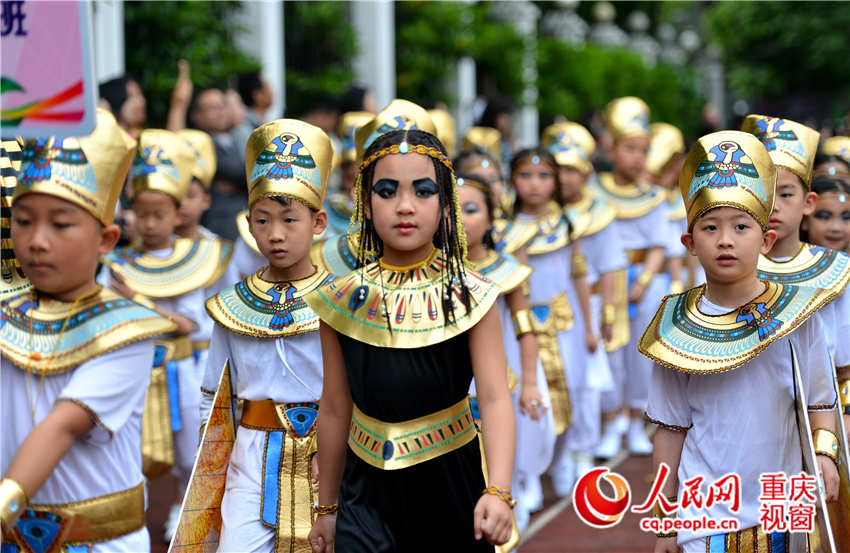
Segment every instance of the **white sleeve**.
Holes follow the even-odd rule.
[[[618,230],[613,223],[600,231],[591,235],[581,237],[583,254],[587,260],[589,266],[597,275],[601,275],[625,268],[627,264],[627,260],[621,238]]]
[[[231,358],[229,347],[229,331],[215,323],[208,352],[207,362],[201,386],[200,416],[202,426],[206,424],[210,414],[223,371],[225,365]],[[231,381],[236,383],[236,366],[231,362],[230,367]]]
[[[652,369],[646,413],[646,418],[650,421],[666,428],[685,432],[692,426],[691,410],[687,398],[687,388],[689,375],[655,363]]]
[[[189,319],[200,327],[201,322],[203,318],[208,317],[204,307],[205,301],[205,289],[199,288],[179,296],[176,300],[174,309],[176,313]]]
[[[833,330],[833,339],[834,345],[833,360],[835,366],[841,368],[850,366],[850,291],[846,288],[831,304],[834,319],[829,330]]]
[[[834,368],[830,358],[825,338],[826,329],[823,325],[820,313],[815,313],[791,334],[791,339],[794,346],[805,389],[806,397],[809,410],[829,410],[835,407],[837,396],[837,391],[833,385],[834,377]]]
[[[639,225],[640,231],[643,235],[648,248],[659,247],[667,248],[669,239],[667,230],[669,226],[666,203],[662,202],[648,213],[639,219]]]
[[[73,375],[59,395],[58,400],[65,400],[73,402],[87,411],[95,423],[95,427],[86,438],[95,443],[105,443],[124,425],[134,412],[143,410],[154,354],[154,340],[148,339],[133,343],[85,362],[74,371]]]
[[[682,225],[680,221],[668,221],[668,237],[666,249],[666,255],[668,258],[681,257],[686,256],[687,250],[681,241],[682,230],[681,229]]]

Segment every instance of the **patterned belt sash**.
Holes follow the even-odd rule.
[[[790,553],[790,534],[786,532],[777,532],[766,534],[760,525],[759,526],[725,534],[712,535],[706,538],[706,552],[713,553]]]
[[[532,327],[538,342],[538,350],[540,359],[544,369],[550,394],[553,418],[557,434],[563,433],[571,423],[571,402],[565,369],[557,335],[572,328],[574,321],[574,316],[567,297],[561,292],[547,304],[532,305]]]
[[[353,408],[348,445],[357,456],[372,466],[384,470],[393,470],[405,468],[430,460],[458,449],[474,440],[477,435],[468,398],[464,399],[454,405],[440,411],[412,420],[395,423],[389,423],[367,416],[355,404]]]
[[[74,551],[74,547],[80,547],[89,552],[88,543],[110,541],[145,527],[144,498],[143,483],[135,487],[115,493],[61,505],[45,504],[29,504],[9,535],[4,535],[3,551],[33,551],[37,553],[57,553],[61,551]]]

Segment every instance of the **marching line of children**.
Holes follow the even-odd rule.
[[[557,123],[544,130],[539,146],[514,153],[503,181],[500,135],[494,129],[472,128],[453,165],[454,125],[447,113],[396,99],[377,115],[355,112],[341,117],[343,191],[327,193],[334,155],[331,140],[320,130],[297,120],[278,120],[256,129],[248,142],[246,171],[251,208],[237,217],[241,235],[233,245],[200,226],[216,161],[210,136],[197,131],[144,130],[134,146],[103,112],[89,138],[27,141],[12,189],[4,172],[4,216],[11,214],[17,265],[32,282],[5,278],[15,267],[5,258],[0,348],[14,369],[3,371],[4,406],[13,394],[30,399],[30,415],[18,414],[3,450],[0,502],[5,545],[44,543],[128,541],[127,550],[147,550],[137,502],[142,479],[173,473],[181,498],[170,510],[165,535],[177,552],[205,542],[222,551],[326,551],[335,542],[346,550],[412,551],[428,547],[417,539],[419,528],[435,524],[470,550],[511,549],[543,500],[541,477],[548,473],[557,496],[567,496],[596,458],[612,459],[625,443],[630,454],[653,454],[643,416],[658,424],[654,460],[667,462],[683,482],[696,468],[718,477],[730,461],[701,456],[691,436],[728,448],[711,424],[721,413],[695,415],[690,401],[734,403],[729,386],[759,387],[763,381],[736,383],[743,372],[726,359],[705,358],[722,375],[710,375],[677,352],[699,341],[664,318],[682,312],[707,328],[731,317],[744,337],[727,337],[751,366],[769,359],[767,373],[791,362],[766,346],[788,335],[799,359],[814,428],[822,445],[839,429],[827,415],[837,400],[850,420],[850,272],[847,254],[800,241],[800,234],[848,247],[850,229],[825,219],[850,219],[840,140],[824,145],[818,155],[819,134],[793,121],[754,115],[744,121],[745,132],[702,137],[686,161],[683,134],[670,124],[649,124],[649,107],[637,97],[614,99],[604,111],[613,172],[597,174],[593,168],[595,138],[577,122]],[[37,226],[58,215],[27,204],[27,194],[52,195],[99,223],[101,271],[96,282],[67,293],[56,281],[49,255],[68,256],[67,248]],[[139,472],[73,489],[55,479],[105,454],[104,467],[136,452]],[[132,158],[129,174],[139,242],[111,251],[111,212]],[[74,502],[118,492],[114,505],[128,516],[100,534],[87,535],[62,521],[101,515]],[[441,473],[454,473],[442,489],[452,498],[393,501],[378,489],[421,486]],[[76,382],[109,362],[148,370],[94,393]],[[763,228],[759,257],[731,240],[732,255],[707,261],[711,251],[726,247],[722,226]],[[62,448],[38,463],[30,462],[33,448],[60,432]],[[424,424],[449,415],[452,440],[427,434]],[[107,315],[135,330],[118,337],[105,327],[85,323]],[[61,268],[63,280],[82,283],[89,268],[78,262]],[[684,533],[679,542],[694,552],[717,536]],[[753,432],[788,430],[785,410]],[[244,403],[220,417],[221,389]],[[817,461],[832,496],[837,476],[820,455]],[[203,471],[216,465],[224,476],[211,488]],[[787,448],[776,453],[778,468],[793,468]],[[787,383],[770,385],[775,401],[785,401]],[[200,517],[205,508],[220,512],[220,523]],[[425,446],[398,437],[421,431]],[[740,282],[726,279],[731,266],[740,268]],[[758,260],[757,278],[748,272],[750,256]],[[739,472],[770,465],[742,462]],[[56,422],[58,410],[75,425]],[[674,550],[662,537],[657,551]]]

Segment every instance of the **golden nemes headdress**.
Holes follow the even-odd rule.
[[[605,124],[614,143],[621,139],[636,136],[650,136],[649,124],[650,116],[650,110],[647,104],[639,98],[632,96],[613,99],[606,107],[603,115]]]
[[[427,112],[435,126],[436,130],[436,135],[443,144],[449,156],[454,158],[456,151],[456,127],[454,119],[449,112],[443,109],[432,109]]]
[[[727,206],[742,210],[753,216],[766,231],[773,208],[776,182],[776,168],[763,144],[753,135],[738,131],[720,131],[701,137],[691,148],[679,177],[679,184],[687,210],[688,229],[692,229],[695,220],[710,209]]]
[[[295,199],[316,210],[321,209],[327,190],[328,179],[332,169],[333,149],[330,139],[320,128],[299,120],[291,119],[280,119],[263,125],[254,130],[248,141],[246,149],[246,172],[248,176],[249,206],[264,198],[274,196],[282,196]]]
[[[341,139],[342,155],[342,163],[351,163],[357,161],[357,149],[355,139],[356,133],[358,129],[373,119],[375,115],[369,112],[361,111],[352,111],[341,115],[338,133]]]
[[[138,147],[130,174],[134,193],[150,190],[165,193],[174,199],[178,205],[182,202],[187,192],[193,176],[193,168],[196,162],[195,154],[186,141],[175,132],[161,129],[144,129],[139,136]]]
[[[754,114],[750,114],[744,119],[741,130],[755,135],[761,140],[775,165],[787,169],[799,177],[806,187],[810,186],[814,161],[820,138],[820,133],[799,123],[790,120]]]
[[[451,176],[452,200],[455,210],[455,225],[461,250],[460,254],[462,259],[466,259],[467,246],[465,232],[462,224],[457,195],[457,182],[452,163],[447,154],[437,148],[420,144],[409,144],[405,139],[401,143],[388,146],[373,153],[361,162],[354,190],[354,204],[352,216],[348,232],[349,244],[361,264],[369,263],[379,252],[360,246],[360,234],[363,228],[365,217],[363,173],[367,168],[385,156],[398,154],[405,155],[411,153],[425,155],[440,162],[448,169]]]
[[[477,147],[485,151],[501,165],[503,163],[501,149],[501,133],[497,129],[489,127],[472,127],[467,132],[463,141],[462,151],[469,151]]]
[[[683,136],[680,130],[676,127],[667,123],[655,123],[650,126],[650,144],[648,153],[646,166],[648,171],[654,175],[659,175],[673,158],[676,155],[685,153],[685,145]]]
[[[208,133],[195,129],[184,129],[176,132],[187,142],[195,156],[195,162],[192,167],[192,177],[197,178],[200,182],[205,190],[209,191],[214,176],[217,168],[217,159],[214,142]]]
[[[116,204],[132,161],[136,143],[126,132],[121,129],[110,112],[98,108],[96,118],[96,126],[92,134],[84,137],[60,138],[49,137],[26,141],[22,149],[22,162],[13,201],[27,193],[40,193],[52,195],[82,207],[105,225],[112,224]]]
[[[825,140],[822,145],[820,153],[824,155],[833,155],[841,158],[846,163],[850,166],[850,137],[840,136],[834,136]]]
[[[588,130],[580,124],[572,122],[563,122],[551,125],[545,129],[540,144],[549,151],[555,158],[558,165],[574,168],[586,175],[592,170],[591,158],[596,147],[594,138]]]
[[[421,130],[436,136],[437,131],[433,121],[426,110],[413,102],[401,99],[395,99],[371,120],[356,131],[357,160],[362,160],[365,151],[378,136],[394,130]]]

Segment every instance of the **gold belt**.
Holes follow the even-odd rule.
[[[192,340],[191,343],[193,351],[204,350],[208,350],[210,345],[210,340]]]
[[[63,546],[72,543],[103,542],[115,539],[145,527],[144,498],[143,483],[135,487],[114,493],[67,504],[29,504],[12,532],[4,536],[4,541],[11,541],[24,550],[30,550],[23,547],[25,541],[21,533],[22,522],[40,530],[45,535],[55,528],[55,536],[45,552],[52,553],[64,550]]]
[[[723,544],[723,550],[727,553],[755,553],[771,551],[770,543],[771,539],[760,526],[753,527],[738,531],[706,537],[707,545],[714,545],[715,540]],[[785,533],[786,551],[791,551],[789,542],[791,538],[791,533]]]
[[[628,259],[629,264],[634,264],[643,263],[646,259],[648,251],[647,249],[633,249],[625,251]]]
[[[532,308],[531,324],[535,334],[547,334],[555,337],[557,334],[571,329],[574,323],[574,314],[568,298],[564,293],[559,293],[547,304],[535,304]],[[548,309],[545,319],[541,320],[533,307],[547,305]]]
[[[285,405],[268,399],[266,400],[244,401],[242,417],[240,425],[251,429],[271,431],[280,430],[286,430],[278,414],[278,406]]]
[[[348,445],[359,458],[371,465],[382,470],[393,470],[405,468],[430,460],[458,449],[474,440],[477,434],[468,398],[466,397],[458,403],[440,411],[411,420],[395,423],[389,423],[367,416],[355,404],[353,408]]]
[[[166,347],[166,354],[164,362],[171,361],[179,361],[193,356],[193,344],[187,335],[160,340],[156,340],[155,345]]]

